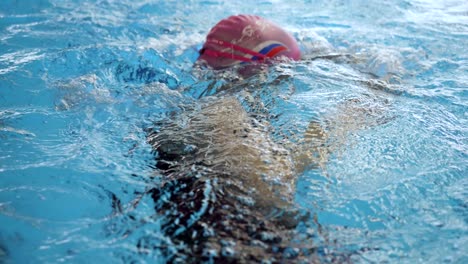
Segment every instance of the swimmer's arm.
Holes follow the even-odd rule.
[[[362,99],[350,99],[345,101],[338,105],[337,110],[330,114],[322,122],[314,121],[310,122],[304,134],[303,138],[295,148],[293,148],[295,166],[298,174],[309,168],[314,167],[324,168],[329,158],[330,154],[338,151],[345,146],[350,144],[350,135],[368,128],[384,124],[392,120],[393,116],[389,115],[389,102],[375,98],[372,99],[368,98],[366,100]]]
[[[303,173],[307,168],[316,167],[322,167],[325,165],[328,155],[328,151],[326,147],[325,147],[328,135],[325,130],[319,122],[315,121],[311,121],[308,126],[304,134],[303,138],[296,147],[293,152],[293,157],[297,173]]]

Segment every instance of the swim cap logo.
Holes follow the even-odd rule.
[[[232,43],[237,44],[245,42],[245,41],[250,39],[253,35],[256,30],[252,25],[248,25],[243,28],[241,37],[238,40],[234,39],[231,41]]]
[[[246,37],[250,37],[248,38],[252,37],[253,34],[255,30],[253,29],[251,25],[249,25],[245,27],[242,32],[242,38]]]

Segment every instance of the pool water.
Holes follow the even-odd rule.
[[[265,75],[237,81],[264,105],[278,141],[300,137],[311,120],[322,121],[340,114],[340,107],[353,100],[361,103],[368,120],[357,129],[339,130],[339,138],[321,166],[311,166],[298,177],[295,198],[298,207],[314,216],[310,226],[320,226],[321,232],[313,240],[322,253],[351,253],[351,261],[358,263],[468,263],[468,122],[468,4],[464,1],[305,1],[294,0],[246,1],[154,1],[2,0],[0,4],[0,263],[34,263],[41,262],[164,263],[165,259],[158,249],[147,252],[137,251],[138,241],[159,245],[168,238],[161,233],[160,220],[149,197],[143,198],[135,209],[131,205],[140,194],[158,182],[154,156],[147,142],[145,129],[177,112],[182,113],[187,105],[196,105],[202,96],[218,96],[217,91],[237,78],[226,73],[221,77],[191,68],[207,32],[219,20],[233,14],[248,13],[260,15],[282,26],[297,38],[304,52],[304,60],[296,63],[285,63],[271,67]],[[340,56],[329,59],[319,57],[330,54]]]

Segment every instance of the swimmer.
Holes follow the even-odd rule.
[[[301,145],[296,147],[291,144],[275,141],[268,132],[270,125],[267,120],[259,120],[249,114],[234,95],[202,97],[197,107],[164,121],[147,136],[157,156],[157,168],[163,177],[162,185],[149,191],[155,203],[155,208],[164,218],[162,230],[172,241],[165,252],[170,262],[187,263],[213,262],[218,263],[257,263],[298,262],[315,263],[319,261],[311,240],[299,245],[295,228],[306,216],[299,214],[294,204],[295,183],[297,176],[309,165],[322,163],[327,153],[323,146],[332,133],[332,129],[325,130],[317,123],[311,122]],[[219,70],[235,67],[241,69],[278,62],[299,60],[301,56],[298,45],[292,36],[268,20],[253,15],[236,15],[220,21],[208,34],[196,64]],[[346,261],[335,256],[337,262]]]

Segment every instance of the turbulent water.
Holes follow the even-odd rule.
[[[325,128],[329,137],[317,160],[296,177],[294,202],[298,209],[310,215],[298,233],[311,233],[311,242],[321,262],[331,261],[330,256],[346,255],[355,263],[468,263],[467,101],[468,97],[468,5],[463,1],[280,1],[142,1],[2,0],[0,6],[0,263],[114,262],[165,263],[164,251],[170,251],[171,239],[161,231],[163,216],[155,212],[153,199],[144,193],[159,186],[162,178],[156,169],[155,153],[147,141],[147,129],[170,119],[183,123],[185,115],[198,110],[209,98],[236,97],[249,115],[266,118],[265,133],[275,142],[289,148],[301,142],[311,122]],[[263,16],[290,31],[301,45],[304,59],[300,62],[279,64],[269,68],[266,73],[243,80],[232,71],[217,74],[192,68],[207,31],[221,19],[240,12]]]

